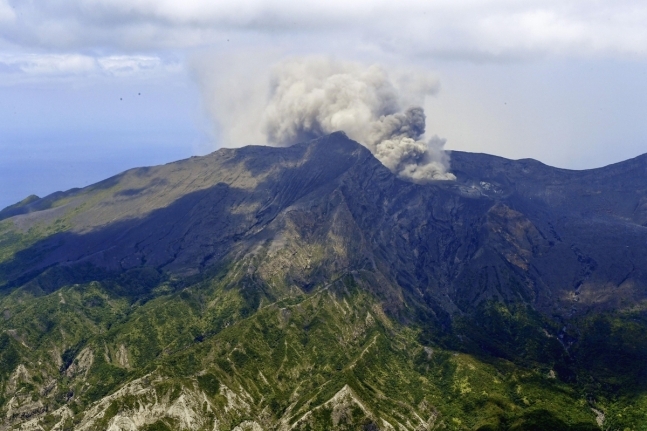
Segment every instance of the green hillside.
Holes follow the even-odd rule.
[[[130,421],[140,429],[221,429],[421,429],[598,429],[592,407],[618,413],[605,423],[637,429],[637,415],[619,413],[627,400],[588,400],[585,388],[562,381],[550,364],[537,362],[523,366],[494,356],[484,357],[421,342],[423,331],[388,318],[371,292],[370,279],[361,273],[343,273],[329,283],[314,287],[311,292],[285,292],[261,279],[231,276],[248,269],[252,262],[242,263],[184,287],[182,281],[164,280],[142,299],[114,295],[115,287],[108,282],[71,285],[41,297],[20,288],[2,300],[3,415],[7,418],[4,426],[32,421],[45,429],[104,429],[118,421]],[[634,408],[647,401],[645,396],[628,404]]]

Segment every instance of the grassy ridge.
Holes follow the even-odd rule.
[[[551,377],[546,367],[532,366],[540,349],[532,345],[533,335],[526,347],[516,347],[509,355],[530,352],[526,364],[516,364],[508,358],[482,357],[420,342],[420,330],[401,325],[386,316],[361,277],[348,275],[310,292],[273,301],[265,294],[250,296],[237,287],[244,281],[217,276],[180,289],[168,281],[161,281],[143,301],[117,294],[116,281],[73,285],[37,298],[18,290],[2,300],[2,308],[13,313],[1,323],[7,352],[7,369],[15,369],[16,362],[24,363],[30,374],[20,389],[11,388],[8,373],[2,375],[5,399],[22,394],[49,406],[49,412],[65,404],[74,414],[71,420],[81,423],[89,408],[130,381],[153,373],[152,384],[158,400],[176,400],[188,391],[202,391],[209,405],[196,407],[206,422],[218,418],[225,427],[253,420],[271,429],[284,423],[299,429],[349,429],[385,427],[384,422],[412,429],[420,425],[450,429],[597,429],[586,394],[572,384]],[[501,342],[520,342],[533,327],[518,311],[506,314],[508,321],[486,309],[480,315],[491,324],[481,325],[486,334],[505,329],[511,337]],[[129,397],[117,397],[107,408],[104,418],[134,411],[138,404],[154,401]],[[148,424],[148,429],[177,429],[172,415]],[[234,409],[227,407],[233,390],[249,407]],[[43,386],[53,379],[56,383],[55,395],[41,395]],[[632,415],[618,417],[619,424],[631,424]],[[106,420],[95,422],[96,430],[107,424]],[[60,365],[53,365],[52,357],[60,358]],[[142,285],[150,281],[144,273]],[[506,329],[510,321],[519,322]]]

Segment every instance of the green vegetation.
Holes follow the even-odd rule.
[[[460,350],[452,350],[439,345],[423,345],[415,325],[403,326],[385,315],[363,278],[349,274],[328,285],[315,287],[310,294],[285,295],[279,300],[267,285],[250,300],[229,276],[214,276],[178,290],[153,273],[139,274],[109,281],[72,285],[45,295],[33,296],[20,288],[2,300],[2,308],[12,312],[2,323],[2,370],[15,370],[20,361],[31,374],[17,391],[29,392],[53,411],[66,404],[79,423],[91,407],[130,382],[139,381],[139,394],[127,392],[105,403],[102,416],[94,421],[96,429],[103,429],[116,415],[131,415],[142,406],[171,405],[182,398],[204,423],[195,429],[211,429],[215,418],[225,427],[253,421],[274,424],[285,421],[298,429],[382,429],[382,421],[451,429],[533,429],[578,430],[598,429],[591,406],[615,413],[613,425],[638,429],[644,416],[621,408],[635,405],[636,399],[600,397],[594,406],[584,386],[551,376],[554,367],[565,361],[563,347],[555,348],[554,328],[526,307],[488,303],[474,315],[478,325],[459,320],[454,331],[463,339]],[[178,429],[178,418],[171,415],[146,423],[145,430]],[[115,288],[120,283],[139,283],[148,298],[144,302]],[[41,396],[43,386],[54,378],[56,396]],[[50,413],[40,421],[46,429],[59,420]],[[2,375],[6,398],[13,395],[8,386],[10,371]],[[592,352],[580,356],[586,365],[596,354]],[[639,325],[624,336],[641,336]],[[588,339],[579,349],[595,346],[595,340]],[[22,354],[18,339],[30,349]],[[52,355],[58,355],[62,365],[53,364]],[[566,364],[577,371],[578,361]],[[595,329],[599,321],[585,321]],[[636,324],[629,316],[621,322]]]
[[[562,340],[564,334],[560,334],[560,327],[535,311],[528,305],[519,303],[507,304],[495,301],[488,301],[480,304],[472,314],[456,319],[455,324],[455,332],[459,335],[462,341],[455,346],[476,355],[484,355],[508,360],[527,368],[543,368],[547,372],[551,369],[555,371],[559,379],[565,381],[573,381],[575,376],[571,357]]]

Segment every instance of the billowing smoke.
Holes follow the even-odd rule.
[[[418,106],[425,96],[436,91],[438,82],[421,73],[400,73],[393,77],[378,65],[368,67],[355,63],[308,57],[284,61],[275,66],[269,79],[269,86],[264,96],[246,97],[264,106],[249,106],[238,110],[247,114],[244,119],[238,120],[230,108],[226,114],[221,108],[211,107],[228,137],[237,139],[241,128],[256,136],[260,136],[248,125],[257,124],[265,142],[270,145],[285,146],[311,139],[340,130],[365,146],[388,168],[402,178],[421,183],[433,180],[454,180],[454,175],[448,172],[449,156],[443,149],[445,141],[435,136],[425,140],[425,114],[423,108]],[[249,114],[255,112],[261,117],[250,121]],[[228,106],[234,106],[231,101],[215,100]]]

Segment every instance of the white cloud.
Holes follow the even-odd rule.
[[[405,54],[444,55],[471,58],[519,58],[540,55],[591,56],[645,56],[647,43],[647,3],[638,1],[530,0],[521,2],[509,0],[426,0],[377,1],[317,0],[305,2],[288,2],[281,0],[248,0],[226,1],[188,0],[181,2],[173,0],[54,0],[39,3],[15,1],[12,8],[0,0],[0,16],[15,16],[14,23],[0,28],[0,37],[19,45],[64,49],[105,47],[115,50],[138,50],[202,46],[225,41],[231,35],[257,37],[263,41],[284,35],[354,36],[353,40],[376,45],[384,49]]]
[[[165,74],[177,72],[181,66],[177,63],[165,61],[156,56],[131,55],[95,56],[76,54],[17,54],[0,54],[0,71],[11,74],[21,74],[33,77],[89,76],[100,75],[119,77],[126,77],[149,76],[153,74]]]
[[[118,56],[111,56],[99,58],[98,63],[103,70],[114,75],[119,75],[119,76],[136,74],[140,72],[153,70],[162,67],[162,62],[159,57],[147,56],[130,56],[120,55]]]
[[[7,66],[13,66],[13,69],[21,71],[29,75],[60,75],[77,74],[90,72],[96,69],[96,61],[91,57],[75,54],[25,54],[21,55],[6,55],[0,56],[0,64]]]

